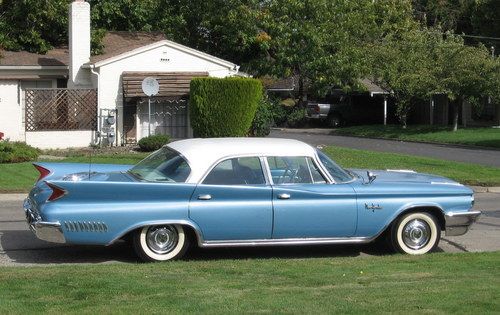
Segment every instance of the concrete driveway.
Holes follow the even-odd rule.
[[[48,243],[37,239],[28,229],[24,219],[24,214],[22,210],[22,201],[26,195],[20,194],[12,194],[10,195],[0,195],[0,265],[7,266],[18,266],[55,264],[68,263],[72,264],[91,263],[136,262],[137,260],[129,244],[122,242],[108,247],[94,246],[73,246]],[[272,257],[291,258],[326,257],[379,255],[388,254],[385,249],[373,244],[359,246],[321,246],[299,247],[285,247],[209,249],[199,249],[190,252],[188,259],[202,259],[270,258]],[[443,237],[438,250],[446,252],[466,252],[495,251],[500,250],[500,194],[490,193],[477,193],[475,209],[484,210],[484,214],[466,235],[457,237]]]
[[[330,135],[331,130],[327,129],[286,129],[282,130],[272,130],[269,137],[296,139],[314,145],[333,145],[343,147],[384,152],[398,153],[419,156],[469,163],[481,164],[487,166],[500,167],[500,150],[492,150],[476,148],[462,147],[438,144],[432,144],[376,139]]]

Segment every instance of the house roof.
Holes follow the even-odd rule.
[[[67,66],[69,62],[69,51],[67,47],[59,47],[61,48],[56,48],[49,51],[45,54],[40,54],[32,53],[25,51],[12,51],[0,50],[0,66]]]
[[[89,63],[86,65],[94,65],[99,66],[115,60],[121,57],[125,58],[129,55],[139,53],[145,50],[153,48],[159,45],[168,45],[189,52],[202,58],[209,59],[214,62],[223,64],[229,67],[235,67],[237,66],[229,62],[193,49],[167,40],[163,34],[151,32],[138,32],[108,31],[102,40],[103,48],[103,53],[99,55],[91,56]],[[47,54],[39,54],[22,51],[10,51],[0,50],[0,67],[4,66],[13,66],[17,67],[22,66],[58,66],[67,67],[69,64],[69,51],[68,47],[58,47],[47,52]]]
[[[384,89],[378,85],[373,81],[370,79],[367,78],[360,80],[361,85],[372,95],[377,94],[390,94],[390,91],[388,91]]]
[[[155,43],[166,39],[164,35],[160,33],[140,32],[111,31],[106,33],[105,37],[103,39],[102,43],[104,47],[103,54],[91,56],[90,61],[91,64],[99,62],[107,59],[112,58],[135,49]]]

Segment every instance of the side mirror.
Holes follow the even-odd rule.
[[[377,175],[377,174],[370,172],[372,171],[367,171],[368,183],[366,184],[370,184],[376,179]]]

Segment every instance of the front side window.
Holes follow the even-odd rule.
[[[177,152],[167,147],[163,147],[163,148],[153,153],[137,164],[131,169],[128,172],[138,179],[154,182],[185,182],[189,176],[191,170],[186,160]]]
[[[334,162],[324,153],[320,150],[316,150],[319,158],[321,162],[328,171],[335,181],[336,182],[338,183],[351,181],[353,178],[347,171],[343,169]]]
[[[266,183],[259,157],[241,157],[239,158],[234,158],[223,161],[213,168],[204,180],[202,184],[213,185],[251,185],[264,184]]]
[[[309,157],[268,157],[267,159],[274,184],[283,184],[306,183],[312,184],[321,183],[327,183],[318,169],[313,160]]]

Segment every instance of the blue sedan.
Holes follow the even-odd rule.
[[[481,213],[473,210],[474,198],[472,189],[446,178],[404,170],[377,170],[343,169],[322,152],[300,141],[284,139],[238,138],[218,138],[214,139],[189,139],[170,143],[135,165],[92,165],[71,163],[34,163],[40,173],[40,177],[24,202],[24,209],[30,229],[42,240],[60,243],[109,245],[125,237],[130,238],[139,257],[146,261],[165,261],[182,257],[191,245],[211,247],[325,244],[353,244],[368,243],[380,238],[387,239],[396,252],[416,255],[430,252],[437,247],[443,230],[447,235],[463,235]]]

